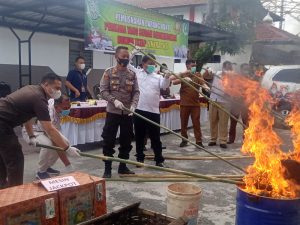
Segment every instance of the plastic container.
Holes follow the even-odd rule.
[[[178,218],[182,216],[185,216],[189,218],[189,220],[188,225],[197,225],[198,217],[199,206],[201,193],[201,189],[197,186],[191,184],[183,183],[175,183],[168,186],[167,195],[167,215],[173,217]]]

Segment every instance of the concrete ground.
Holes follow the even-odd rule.
[[[141,202],[143,208],[166,214],[166,196],[167,186],[171,183],[136,183],[114,182],[107,182],[107,200],[109,212],[136,202]],[[202,194],[200,202],[199,219],[199,224],[210,225],[231,225],[235,224],[235,204],[236,189],[235,185],[219,183],[203,183],[196,183],[202,190]],[[240,171],[236,170],[225,163],[217,160],[211,161],[169,161],[165,163],[172,168],[195,172],[205,174],[240,174]],[[196,149],[195,147],[190,145],[184,148],[179,148],[180,139],[172,134],[162,135],[163,145],[167,147],[163,154],[176,155],[174,154],[187,156],[198,155],[202,156],[207,154]],[[24,182],[30,182],[34,180],[38,159],[38,150],[28,146],[21,138],[22,143],[25,156],[25,167]],[[102,176],[104,166],[102,161],[86,158],[82,158],[72,162],[76,170],[98,176]],[[229,148],[225,150],[221,150],[219,146],[213,147],[207,147],[205,148],[217,154],[239,155],[242,141],[241,129],[238,128],[238,135],[236,143],[228,146]],[[206,147],[209,139],[209,127],[207,123],[202,128],[204,139],[204,144]],[[238,160],[231,161],[245,168],[252,162],[248,159]],[[136,173],[157,173],[159,172],[143,169],[139,169],[129,165]],[[278,130],[284,141],[288,140],[289,131],[285,130]],[[101,154],[101,148],[94,145],[88,153]],[[64,173],[64,167],[60,161],[55,165],[55,169],[59,169]],[[117,171],[117,163],[114,163],[113,176],[118,178]],[[134,157],[135,148],[133,148],[130,159],[135,160]],[[288,149],[292,146],[290,140],[284,148]],[[194,132],[189,130],[191,140]],[[151,154],[152,150],[148,150],[145,154]],[[146,161],[146,163],[155,164],[151,161]]]

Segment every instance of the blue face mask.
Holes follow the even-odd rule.
[[[70,110],[63,110],[61,113],[62,116],[68,116],[70,114]]]
[[[192,67],[191,69],[191,73],[194,73],[192,74],[196,73],[196,67]]]
[[[147,65],[147,72],[150,74],[154,72],[156,68],[155,65]]]

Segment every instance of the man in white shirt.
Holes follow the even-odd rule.
[[[215,146],[219,138],[219,143],[221,148],[227,148],[227,147],[228,127],[229,115],[219,108],[210,103],[209,107],[210,129],[211,134],[211,138],[208,146]],[[230,104],[224,97],[224,91],[222,91],[224,88],[222,82],[222,76],[227,72],[233,70],[231,62],[227,61],[223,63],[222,71],[220,71],[214,76],[211,91],[211,97],[210,95],[211,100],[223,107],[229,110]]]
[[[56,162],[60,158],[64,164],[67,172],[72,172],[73,168],[70,162],[65,153],[59,153],[55,151],[44,148],[41,148],[39,156],[39,168],[36,175],[36,178],[41,179],[45,179],[50,178],[50,175],[59,175],[60,171],[51,168]],[[48,101],[48,106],[51,122],[59,132],[61,129],[60,124],[60,120],[61,116],[67,116],[70,111],[70,101],[68,97],[63,94],[58,100],[50,99]],[[34,141],[41,144],[50,145],[50,146],[54,145],[50,139],[46,134],[39,121],[33,126],[34,132],[34,136],[29,137],[25,129],[23,131],[23,137],[26,142],[30,144]],[[68,140],[61,134],[64,140],[68,143]]]
[[[136,73],[140,91],[140,96],[138,104],[135,112],[151,120],[156,123],[160,124],[160,111],[159,107],[160,99],[160,89],[167,89],[170,85],[170,80],[168,75],[164,76],[159,75],[155,72],[156,68],[155,62],[150,58],[156,59],[154,56],[150,54],[151,58],[145,55],[142,59],[142,68],[138,69],[131,65],[129,65],[129,69]],[[164,159],[162,155],[162,144],[160,138],[160,128],[134,115],[134,122],[136,145],[136,153],[137,161],[143,163],[145,158],[144,149],[144,140],[147,132],[151,141],[155,156],[156,165],[161,167],[165,167],[164,163]]]

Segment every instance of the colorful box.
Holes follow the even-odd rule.
[[[62,189],[58,191],[60,210],[60,225],[72,225],[89,220],[93,218],[98,217],[107,213],[106,202],[106,196],[105,181],[97,177],[82,173],[76,172],[64,176],[72,176],[79,182],[80,186]]]
[[[59,216],[58,197],[57,192],[47,192],[44,188],[39,186],[36,184],[26,184],[18,186],[1,190],[0,191],[0,224],[3,225],[59,225]]]

